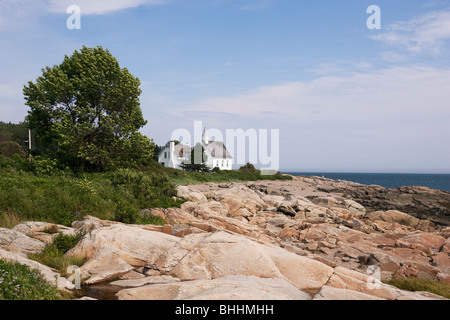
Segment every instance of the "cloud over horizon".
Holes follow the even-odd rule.
[[[108,14],[113,12],[131,8],[135,8],[144,5],[157,5],[166,4],[172,0],[94,0],[49,0],[49,11],[55,13],[66,13],[66,9],[71,5],[76,5],[80,7],[82,14],[91,15],[97,15]]]
[[[190,113],[228,114],[234,117],[272,117],[277,114],[284,118],[283,122],[331,121],[348,120],[360,121],[399,120],[403,121],[410,119],[424,120],[434,117],[450,116],[450,110],[447,104],[450,99],[450,69],[442,69],[417,65],[405,67],[395,67],[378,70],[370,70],[363,72],[355,72],[345,76],[321,76],[309,81],[288,82],[278,85],[260,87],[231,96],[221,96],[206,98],[186,107],[175,112],[186,116]]]

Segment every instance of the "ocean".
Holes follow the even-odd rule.
[[[316,176],[334,179],[346,180],[368,185],[373,184],[388,188],[396,188],[404,186],[425,186],[434,189],[444,190],[450,192],[450,174],[408,174],[386,173],[343,173],[321,172],[283,172],[285,173],[298,176]]]

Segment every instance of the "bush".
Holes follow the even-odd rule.
[[[113,186],[117,188],[125,198],[131,198],[136,201],[140,208],[146,208],[161,207],[165,208],[170,207],[179,207],[183,201],[171,199],[177,194],[176,192],[175,185],[169,181],[168,176],[164,174],[157,174],[150,172],[145,172],[128,169],[119,169],[110,174],[110,178]],[[122,208],[127,216],[131,216],[132,213],[130,208]]]
[[[34,254],[30,254],[29,258],[51,267],[59,271],[60,274],[65,275],[68,267],[74,265],[81,266],[87,259],[82,258],[67,257],[63,255],[72,248],[75,247],[82,237],[81,234],[74,236],[65,235],[60,233],[56,236],[54,240],[51,244],[47,244],[43,251],[40,253]]]
[[[58,300],[58,294],[56,288],[51,285],[46,281],[38,270],[31,269],[27,266],[18,263],[5,261],[0,259],[0,300]]]
[[[256,173],[257,171],[254,166],[254,165],[249,162],[245,165],[240,167],[239,170],[240,172],[249,173]]]
[[[55,238],[53,242],[53,246],[55,246],[58,251],[62,254],[64,254],[68,251],[76,246],[83,236],[81,233],[74,236],[69,235],[65,235],[61,233],[55,237]]]
[[[114,220],[120,222],[128,224],[138,224],[139,218],[139,209],[135,208],[128,203],[124,201],[120,201],[117,205],[114,214]]]
[[[3,156],[10,157],[14,154],[18,154],[20,156],[25,158],[26,154],[22,147],[16,142],[12,141],[0,141],[0,152]]]
[[[0,155],[0,168],[6,168],[13,169],[17,171],[26,170],[28,167],[27,161],[22,157],[19,154],[15,153],[9,157],[3,156],[5,155]]]
[[[53,159],[39,156],[35,156],[37,157],[30,157],[29,168],[30,171],[38,175],[52,175],[60,172],[57,161]]]

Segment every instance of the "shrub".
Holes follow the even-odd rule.
[[[37,156],[29,158],[31,159],[29,163],[29,170],[34,173],[38,175],[52,175],[58,173],[59,173],[58,164],[56,160],[49,158],[38,156]]]
[[[120,201],[117,205],[114,214],[114,220],[120,222],[128,224],[137,224],[139,219],[139,210],[135,208],[128,203],[124,201]]]
[[[43,277],[39,271],[35,269],[31,269],[27,266],[18,263],[5,261],[0,259],[0,300],[58,300],[58,294],[56,288],[49,284]]]
[[[13,154],[9,157],[3,156],[5,155],[0,155],[0,168],[8,168],[13,169],[17,171],[24,170],[26,170],[28,166],[27,161],[18,154],[16,153],[14,154]]]
[[[7,157],[11,157],[13,154],[17,154],[22,157],[26,156],[25,152],[21,146],[16,142],[12,141],[5,141],[1,142],[0,140],[0,154],[1,154]]]
[[[40,253],[34,254],[30,254],[29,258],[51,267],[59,271],[60,274],[65,275],[68,267],[74,265],[80,266],[87,260],[84,258],[77,258],[63,255],[68,251],[76,245],[82,237],[82,233],[74,236],[65,235],[60,233],[55,238],[51,244],[47,244],[43,251]]]
[[[255,169],[254,165],[249,162],[245,165],[240,167],[239,170],[240,172],[251,173],[256,173],[257,170]]]
[[[162,174],[157,174],[150,172],[145,172],[128,169],[119,169],[110,174],[110,178],[113,186],[123,195],[123,197],[135,202],[135,207],[143,208],[162,207],[179,207],[183,201],[173,199],[172,197],[176,196],[176,192],[175,185],[169,181],[168,175]],[[125,215],[132,216],[131,208],[119,208],[123,210]]]

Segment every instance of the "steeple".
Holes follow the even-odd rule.
[[[206,126],[203,131],[202,138],[203,143],[206,145],[207,145],[209,141],[208,142],[208,137],[206,133]]]

